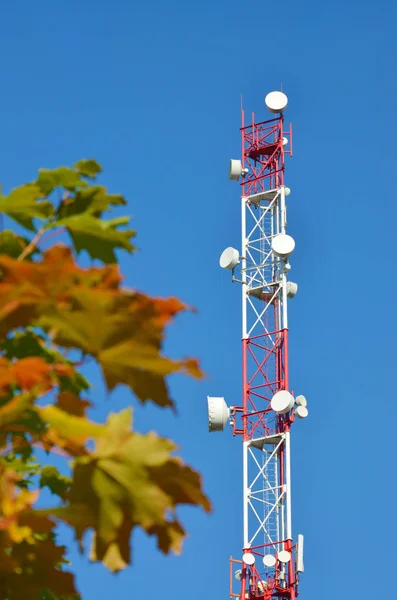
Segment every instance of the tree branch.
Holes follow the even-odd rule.
[[[45,231],[45,228],[40,228],[42,229],[39,229],[35,236],[18,257],[17,261],[21,261],[34,250],[38,242],[43,235]]]

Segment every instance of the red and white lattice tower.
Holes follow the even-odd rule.
[[[221,267],[232,270],[232,280],[242,285],[242,365],[243,387],[242,405],[228,407],[223,398],[208,397],[209,431],[222,430],[227,421],[231,423],[234,435],[241,434],[243,441],[243,532],[242,557],[230,560],[230,598],[270,600],[294,600],[298,594],[299,575],[303,570],[303,535],[294,541],[292,533],[290,445],[291,424],[298,418],[305,418],[308,413],[304,396],[294,397],[290,391],[288,371],[288,299],[294,298],[298,286],[289,279],[290,265],[289,259],[296,243],[287,233],[287,217],[286,200],[290,192],[284,180],[286,154],[292,155],[292,127],[285,130],[283,112],[287,104],[287,97],[281,92],[271,92],[266,98],[266,105],[274,117],[264,122],[256,122],[253,114],[251,124],[246,126],[242,110],[242,160],[231,160],[229,178],[241,182],[241,252],[231,247],[223,252],[220,261]]]

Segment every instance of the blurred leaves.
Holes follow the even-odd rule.
[[[37,515],[32,507],[38,496],[38,492],[31,492],[25,489],[20,490],[17,486],[19,476],[11,469],[0,468],[0,598],[20,600],[27,598],[34,600],[40,600],[44,597],[52,597],[43,595],[45,589],[56,598],[79,598],[74,582],[74,578],[72,574],[64,570],[64,565],[69,564],[65,558],[66,547],[57,545],[54,530],[55,522],[46,516]]]
[[[87,417],[98,400],[83,372],[88,360],[97,365],[109,392],[121,384],[140,402],[152,401],[160,407],[174,406],[167,385],[168,374],[181,373],[198,378],[203,377],[196,359],[190,358],[171,358],[163,353],[166,328],[187,307],[177,298],[154,298],[124,287],[117,263],[118,253],[123,250],[130,253],[134,250],[131,240],[136,233],[129,228],[129,217],[117,213],[109,218],[103,216],[126,206],[124,196],[110,193],[95,181],[102,169],[94,159],[80,160],[71,168],[41,169],[36,180],[13,190],[8,196],[0,195],[0,209],[7,223],[11,220],[35,235],[25,237],[9,228],[0,232],[0,600],[79,600],[73,577],[66,569],[65,548],[57,544],[56,523],[61,521],[71,526],[82,550],[85,532],[91,532],[92,540],[88,555],[115,573],[131,564],[131,535],[136,526],[155,537],[161,552],[180,552],[186,532],[176,513],[179,505],[188,504],[210,511],[210,504],[202,489],[201,476],[174,454],[177,449],[174,443],[152,432],[144,435],[132,430],[132,410],[109,415],[106,423],[98,423]],[[76,261],[76,256],[84,251],[103,265],[83,269]],[[53,505],[38,509],[36,504],[43,489]],[[73,248],[51,241],[55,236],[69,237]],[[57,455],[57,467],[52,462],[52,455]]]
[[[65,499],[71,483],[71,478],[61,475],[56,467],[51,465],[47,465],[42,468],[40,474],[40,480],[39,482],[40,488],[46,487],[54,494],[58,496],[62,499]]]
[[[196,360],[191,359],[173,360],[163,356],[161,352],[165,326],[186,307],[177,299],[159,299],[128,291],[120,287],[120,277],[115,267],[82,269],[75,264],[68,248],[57,246],[45,252],[41,261],[27,263],[0,256],[0,268],[3,274],[0,278],[0,330],[6,331],[31,324],[41,327],[51,338],[53,342],[62,347],[78,349],[97,360],[101,368],[109,391],[121,383],[129,386],[141,401],[151,400],[159,405],[172,406],[165,380],[166,375],[176,372],[183,372],[198,378],[202,376]],[[40,345],[44,342],[30,337],[25,343]],[[54,279],[54,269],[58,275]]]

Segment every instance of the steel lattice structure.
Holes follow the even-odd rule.
[[[296,403],[282,414],[273,410],[271,402],[277,392],[289,389],[288,362],[288,298],[295,296],[296,286],[288,280],[290,265],[288,256],[281,256],[274,251],[274,237],[287,234],[287,216],[286,199],[290,191],[284,184],[285,160],[286,154],[292,155],[292,126],[286,132],[282,113],[267,121],[256,123],[253,115],[250,125],[245,125],[242,110],[241,209],[241,249],[238,266],[233,269],[233,280],[242,283],[242,360],[243,392],[242,405],[231,407],[230,416],[234,434],[243,437],[243,559],[230,559],[230,597],[268,600],[276,598],[283,600],[294,600],[298,594],[299,575],[303,570],[303,536],[298,536],[298,543],[294,542],[292,532],[291,495],[290,440],[291,426],[297,416]]]

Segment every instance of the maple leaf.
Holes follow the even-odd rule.
[[[60,376],[59,379],[59,385],[61,392],[70,393],[78,397],[81,392],[89,389],[91,385],[87,379],[78,371],[74,369],[71,376],[64,377]],[[91,404],[86,401],[82,400],[82,404],[85,406],[89,406]],[[63,405],[64,410],[67,410]]]
[[[0,340],[0,349],[8,359],[18,359],[30,357],[40,357],[49,362],[54,362],[54,352],[52,352],[45,346],[45,338],[32,330],[15,331],[12,336]],[[59,353],[56,357],[60,358]]]
[[[68,413],[76,416],[81,417],[85,416],[86,409],[92,406],[91,402],[78,396],[78,395],[70,391],[63,391],[58,395],[57,400],[55,406]]]
[[[128,225],[130,220],[129,217],[121,217],[105,221],[91,214],[85,213],[81,213],[55,221],[48,226],[51,227],[65,227],[68,231],[72,239],[76,252],[79,253],[83,250],[87,251],[92,259],[97,259],[101,260],[105,263],[112,263],[116,262],[116,257],[114,251],[118,248],[123,249],[131,253],[135,249],[129,240],[136,235],[134,230],[123,230],[117,229],[121,226]]]
[[[120,227],[129,225],[129,217],[121,217],[105,221],[101,217],[103,211],[108,210],[111,205],[126,205],[123,196],[107,194],[106,189],[100,186],[93,186],[88,183],[85,178],[94,179],[102,170],[99,164],[92,159],[79,161],[73,168],[61,167],[53,170],[41,169],[37,180],[25,187],[36,192],[40,196],[48,196],[58,187],[64,188],[67,192],[57,210],[55,219],[48,220],[46,228],[56,228],[65,227],[70,235],[77,253],[86,250],[93,259],[99,259],[106,263],[116,263],[115,249],[119,248],[131,252],[135,249],[130,240],[136,233],[132,230],[120,230]],[[51,203],[47,203],[51,209],[46,217],[52,216],[54,212]],[[24,214],[18,218],[25,218],[25,226],[29,225],[25,217],[30,215]],[[33,216],[38,216],[36,207],[36,212]],[[31,221],[30,228],[34,227]]]
[[[176,555],[181,553],[183,541],[186,535],[185,531],[181,524],[176,520],[171,520],[164,524],[157,524],[149,527],[147,531],[149,535],[154,535],[157,539],[158,547],[164,554],[168,554],[172,550]]]
[[[105,433],[104,425],[95,423],[83,417],[71,415],[55,405],[49,405],[42,407],[36,406],[35,410],[42,421],[50,426],[50,429],[46,431],[46,437],[50,436],[54,432],[56,441],[59,445],[66,446],[60,442],[62,437],[66,441],[70,441],[74,444],[80,445],[89,439],[97,438]]]
[[[51,372],[53,368],[40,357],[27,357],[10,364],[12,375],[19,388],[22,390],[30,390],[38,385],[45,391],[52,387]]]
[[[48,363],[44,361],[41,357],[33,356],[29,356],[16,361],[11,362],[4,357],[0,357],[0,397],[7,395],[11,388],[16,386],[23,391],[34,391],[35,395],[39,395],[49,390],[55,385],[57,377],[68,377],[73,374],[73,370],[71,366],[66,364]]]
[[[91,178],[95,178],[98,174],[102,172],[102,168],[95,160],[91,159],[84,159],[77,162],[74,167],[79,173],[86,177]]]
[[[191,359],[179,360],[172,360],[161,355],[164,325],[185,307],[179,300],[173,299],[164,300],[158,299],[151,300],[140,294],[125,294],[118,296],[111,294],[100,294],[85,290],[76,290],[74,294],[74,306],[70,309],[55,309],[51,315],[50,311],[38,321],[44,328],[51,329],[54,341],[62,346],[79,348],[84,352],[95,357],[101,366],[109,391],[119,384],[127,384],[142,402],[150,399],[161,406],[173,406],[164,378],[171,373],[183,372],[198,378],[202,376],[196,360]]]
[[[13,335],[6,338],[0,342],[0,349],[8,359],[35,357],[40,358],[51,366],[53,379],[57,381],[61,392],[65,394],[64,398],[66,403],[68,397],[73,398],[76,406],[80,405],[82,409],[91,405],[88,401],[80,399],[79,395],[83,390],[87,390],[90,386],[89,382],[76,370],[72,361],[66,359],[59,350],[46,346],[47,339],[42,335],[30,330],[13,332]],[[45,372],[45,368],[41,366],[41,370]],[[0,374],[1,372],[1,359],[0,361]],[[24,363],[27,367],[29,363]],[[35,363],[31,363],[32,368]]]
[[[0,426],[4,428],[7,424],[18,422],[20,426],[23,417],[32,405],[33,396],[29,393],[20,393],[22,394],[17,394],[6,400],[0,407]]]
[[[59,207],[56,214],[57,220],[84,213],[98,217],[102,215],[103,211],[108,210],[113,206],[123,206],[127,204],[122,195],[109,194],[104,186],[90,186],[89,188],[79,190],[71,197],[66,198]]]
[[[153,433],[142,435],[131,431],[131,411],[127,410],[109,416],[105,431],[96,437],[96,449],[89,455],[76,459],[73,475],[73,480],[68,499],[70,503],[68,507],[56,509],[52,514],[74,526],[80,540],[86,529],[94,528],[95,534],[92,555],[99,560],[104,560],[111,569],[119,569],[123,562],[128,564],[130,560],[129,539],[133,527],[139,524],[149,535],[156,535],[161,550],[168,552],[172,550],[179,552],[185,532],[179,522],[174,517],[168,518],[179,504],[197,504],[209,512],[210,503],[202,491],[199,475],[176,458],[170,456],[176,447],[171,441],[157,436]],[[70,435],[74,435],[73,419],[68,416]]]
[[[16,234],[10,230],[5,230],[0,233],[0,254],[5,254],[13,258],[18,258],[25,249],[28,246],[29,242],[28,238]],[[26,259],[27,260],[31,260],[34,255],[39,254],[39,250],[35,247]]]
[[[42,195],[47,196],[57,187],[62,187],[70,191],[74,191],[76,188],[88,186],[88,183],[82,178],[81,173],[75,169],[66,167],[61,167],[52,170],[44,169],[40,169],[38,178],[33,184],[39,188]]]
[[[118,289],[121,278],[115,265],[102,268],[81,269],[75,264],[70,249],[63,246],[56,246],[45,252],[40,262],[28,262],[15,260],[5,255],[0,255],[0,334],[9,332],[18,327],[25,327],[33,325],[37,317],[55,304],[61,308],[69,301],[74,290],[83,287],[92,291],[107,290],[112,293]]]
[[[26,327],[32,324],[38,313],[38,310],[49,301],[46,285],[48,277],[45,267],[42,263],[38,264],[24,261],[19,262],[4,255],[0,255],[0,328],[3,335],[19,327]]]
[[[41,469],[40,478],[40,488],[47,486],[52,493],[57,495],[64,500],[71,483],[71,479],[65,476],[60,474],[57,468],[51,465],[47,465]]]
[[[0,195],[0,212],[7,214],[11,218],[27,229],[34,231],[35,229],[33,222],[34,217],[42,220],[46,220],[52,215],[54,210],[52,204],[48,201],[40,200],[43,195],[41,189],[37,185],[31,184],[27,184],[11,191],[11,193],[7,196]]]
[[[126,562],[122,555],[130,558],[129,540],[127,543],[127,548],[123,549],[123,552],[120,551],[120,545],[121,541],[110,543],[103,555],[101,559],[97,556],[97,537],[95,532],[92,537],[89,557],[92,562],[96,562],[101,560],[102,564],[108,568],[112,572],[117,572],[125,569],[128,565],[130,561]],[[119,531],[121,536],[123,532],[127,532],[127,537],[128,539],[131,529],[125,526]]]

